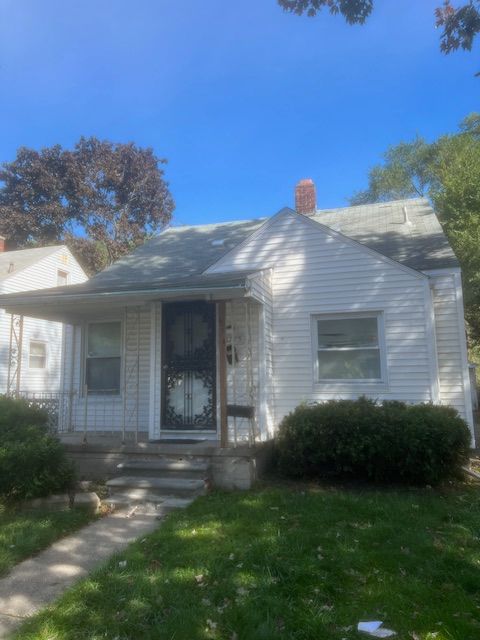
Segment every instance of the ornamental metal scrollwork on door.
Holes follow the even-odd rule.
[[[182,430],[216,429],[216,396],[215,304],[202,302],[164,304],[163,316],[163,412],[162,428]]]

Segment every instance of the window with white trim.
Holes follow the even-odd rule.
[[[382,364],[383,356],[383,345],[381,321],[381,314],[377,313],[367,314],[356,314],[352,313],[332,316],[315,316],[313,325],[314,335],[316,381],[371,382],[383,382],[384,377]]]
[[[29,346],[29,369],[45,369],[47,365],[47,345],[44,341],[31,340]]]
[[[121,368],[121,322],[116,321],[112,322],[106,322],[90,323],[87,328],[86,347],[85,382],[88,393],[105,393],[118,394],[120,390]]]
[[[69,276],[68,272],[62,270],[58,270],[57,273],[57,286],[65,286],[68,284]]]

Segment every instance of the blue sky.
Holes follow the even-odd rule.
[[[466,114],[479,109],[480,79],[473,76],[480,67],[479,47],[471,54],[459,53],[446,57],[439,52],[439,32],[434,28],[433,10],[442,0],[376,0],[375,12],[365,26],[348,27],[342,19],[325,13],[313,20],[285,14],[272,0],[0,0],[0,161],[12,160],[19,145],[38,148],[58,143],[70,147],[82,134],[153,147],[158,156],[169,158],[166,174],[177,205],[175,223],[186,224],[265,216],[293,203],[293,187],[298,178],[311,177],[316,181],[319,207],[342,206],[353,192],[365,186],[367,172],[388,145],[412,138],[417,133],[431,138],[454,129]]]

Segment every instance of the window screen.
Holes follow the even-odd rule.
[[[317,342],[318,380],[381,380],[381,359],[377,316],[369,317],[350,317],[331,319],[317,319]]]
[[[93,323],[88,326],[86,364],[86,384],[89,393],[101,392],[118,393],[120,389],[121,351],[121,322],[106,322],[104,323]]]

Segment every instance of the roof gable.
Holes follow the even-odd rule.
[[[206,270],[206,274],[233,270],[239,265],[243,265],[246,257],[241,257],[242,252],[246,251],[249,245],[253,246],[256,240],[269,233],[270,229],[274,227],[281,218],[288,217],[295,224],[311,226],[312,233],[317,233],[331,237],[342,243],[350,245],[361,252],[370,254],[377,260],[388,263],[398,269],[406,271],[418,278],[426,278],[424,274],[407,266],[395,261],[373,249],[329,227],[310,217],[299,214],[287,207],[281,210],[242,243],[233,249]],[[257,268],[273,267],[275,260],[273,256],[268,262],[261,265],[257,264],[259,252],[255,250],[251,258],[251,266]],[[290,233],[288,229],[281,232],[286,235]]]
[[[49,256],[61,250],[67,249],[64,245],[51,246],[27,249],[7,251],[0,253],[0,282],[15,276],[20,272],[29,267],[33,266],[40,261]]]
[[[141,288],[163,287],[171,283],[179,285],[200,279],[217,269],[233,251],[238,251],[244,244],[253,240],[257,234],[262,233],[282,215],[292,216],[306,224],[349,242],[366,251],[374,252],[377,257],[416,271],[444,268],[458,267],[458,263],[451,249],[432,208],[426,199],[415,199],[320,211],[310,217],[302,216],[286,207],[269,219],[256,219],[208,225],[172,227],[166,230],[88,281],[81,288],[90,292],[114,290],[133,290]],[[55,251],[61,247],[47,247],[43,249],[24,250],[28,252]],[[410,223],[405,223],[403,209],[406,205]]]

